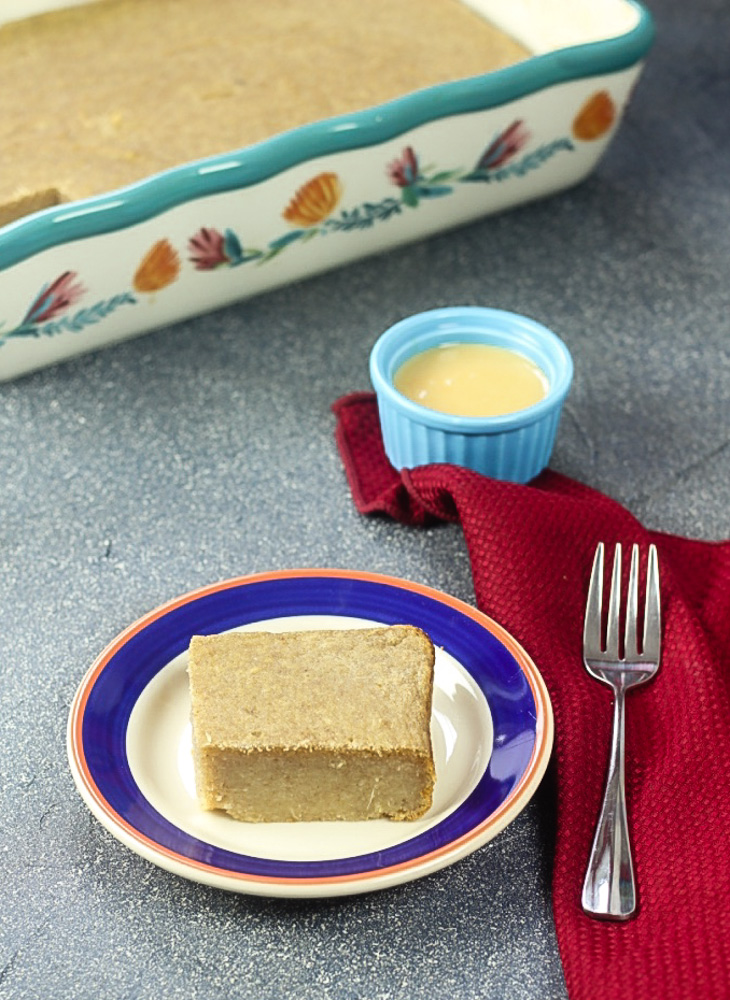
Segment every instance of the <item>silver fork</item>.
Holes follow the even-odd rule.
[[[583,643],[584,662],[589,674],[614,689],[612,738],[604,798],[596,829],[582,892],[582,908],[589,916],[613,920],[627,920],[636,910],[637,897],[628,827],[625,794],[625,692],[649,680],[659,670],[661,627],[658,559],[655,545],[649,546],[643,636],[640,652],[637,642],[639,556],[638,545],[633,545],[627,597],[623,654],[619,642],[619,623],[621,592],[621,544],[616,544],[608,608],[605,648],[602,644],[602,622],[604,558],[604,543],[599,543],[595,554],[586,606]]]

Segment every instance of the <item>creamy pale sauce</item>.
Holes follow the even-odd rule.
[[[431,409],[455,415],[480,417],[507,414],[530,406],[544,398],[549,388],[547,376],[532,360],[517,352],[503,347],[472,343],[451,343],[428,349],[411,357],[396,372],[393,380],[396,390],[409,399]]]

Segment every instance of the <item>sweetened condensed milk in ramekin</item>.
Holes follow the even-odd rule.
[[[419,313],[398,322],[380,336],[370,355],[370,375],[376,394],[386,456],[397,470],[433,463],[445,463],[463,466],[497,479],[525,482],[537,476],[549,463],[562,408],[572,380],[573,362],[565,345],[551,330],[524,316],[500,310],[477,307],[454,307]]]
[[[396,390],[412,401],[431,409],[450,414],[475,417],[491,417],[514,412],[533,405],[545,397],[549,389],[548,378],[537,364],[525,355],[502,346],[478,343],[445,343],[414,355],[407,359],[394,374],[393,383]]]

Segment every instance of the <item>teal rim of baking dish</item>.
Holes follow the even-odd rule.
[[[10,223],[0,230],[0,271],[46,249],[72,241],[121,230],[150,219],[188,201],[257,184],[299,164],[322,156],[378,145],[426,123],[451,116],[494,108],[553,85],[626,69],[642,60],[653,43],[655,31],[652,15],[638,0],[623,0],[638,15],[635,27],[620,36],[572,46],[535,56],[522,63],[466,79],[436,85],[359,112],[307,124],[246,147],[171,168],[114,191],[43,210]]]

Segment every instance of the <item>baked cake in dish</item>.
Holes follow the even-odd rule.
[[[0,19],[0,382],[219,307],[572,187],[593,171],[618,128],[654,37],[653,19],[639,0],[372,0],[267,0],[90,0],[1,0]]]
[[[4,153],[0,161],[0,224],[47,206],[100,194],[185,162],[250,145],[305,123],[367,108],[416,89],[498,69],[529,56],[528,50],[458,0],[367,0],[307,0],[215,0],[98,0],[78,6],[52,11],[0,27],[0,133]]]

